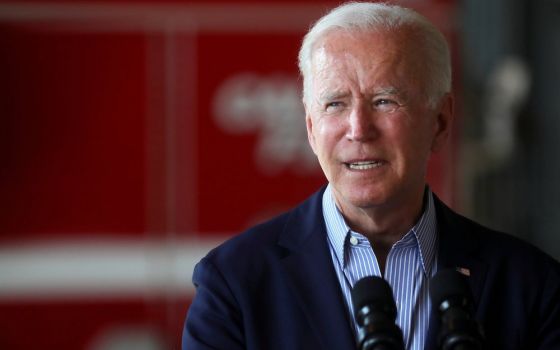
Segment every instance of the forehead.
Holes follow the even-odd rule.
[[[314,46],[312,52],[311,57],[312,67],[328,63],[335,64],[343,60],[359,61],[363,65],[379,63],[383,62],[388,63],[418,54],[418,50],[415,50],[414,40],[412,40],[413,32],[409,29],[404,27],[396,30],[360,30],[332,29],[323,35]]]
[[[407,43],[402,39],[406,38],[406,33],[404,29],[396,30],[385,30],[385,29],[371,30],[334,28],[329,30],[323,34],[313,47],[313,52],[323,49],[333,53],[344,51],[356,52],[369,49],[373,50],[384,47],[394,49]]]
[[[324,35],[317,43],[314,48],[311,59],[311,72],[314,85],[318,83],[325,88],[334,85],[344,89],[342,81],[347,78],[361,85],[375,85],[379,83],[389,83],[394,86],[405,84],[406,80],[418,80],[420,72],[417,62],[422,61],[412,39],[413,33],[405,28],[397,30],[382,30],[374,31],[354,30],[350,31],[341,29],[332,30]]]

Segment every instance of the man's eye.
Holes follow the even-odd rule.
[[[386,105],[395,104],[395,102],[391,100],[387,99],[379,99],[374,102],[375,105],[378,106]]]
[[[343,107],[343,103],[338,101],[334,101],[336,102],[330,102],[326,104],[325,109],[328,111],[330,111],[338,109],[342,107]]]
[[[396,101],[388,99],[379,99],[374,101],[374,107],[379,110],[382,111],[387,112],[391,112],[395,110],[400,106]]]

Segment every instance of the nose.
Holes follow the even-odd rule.
[[[361,142],[368,141],[376,137],[378,131],[377,130],[375,124],[374,115],[363,103],[359,103],[354,106],[348,118],[348,123],[347,132],[346,136],[349,141],[354,141]]]

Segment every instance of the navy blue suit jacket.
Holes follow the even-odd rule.
[[[238,349],[331,349],[335,350],[356,349],[356,342],[338,280],[335,273],[326,238],[326,229],[322,213],[322,189],[293,210],[265,223],[250,229],[213,250],[196,265],[193,276],[197,292],[188,312],[183,333],[183,350],[211,349],[233,350]],[[487,229],[453,212],[440,201],[435,199],[439,236],[438,269],[462,267],[470,270],[469,282],[475,301],[476,317],[485,329],[488,349],[560,349],[560,264],[535,248],[513,237]],[[435,349],[439,323],[436,313],[432,312],[426,349]]]

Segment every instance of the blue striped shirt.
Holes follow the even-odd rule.
[[[385,272],[385,279],[391,285],[397,308],[397,318],[396,322],[402,331],[406,350],[423,350],[427,334],[431,305],[428,292],[430,279],[436,272],[437,225],[432,193],[428,188],[425,199],[424,212],[416,224],[397,242],[393,245],[387,257]],[[366,276],[382,276],[378,262],[368,239],[363,235],[350,229],[337,207],[329,184],[324,192],[322,202],[324,219],[326,224],[329,245],[333,263],[345,298],[348,312],[357,335],[358,328],[353,315],[353,308],[351,298],[351,289],[357,281]]]

